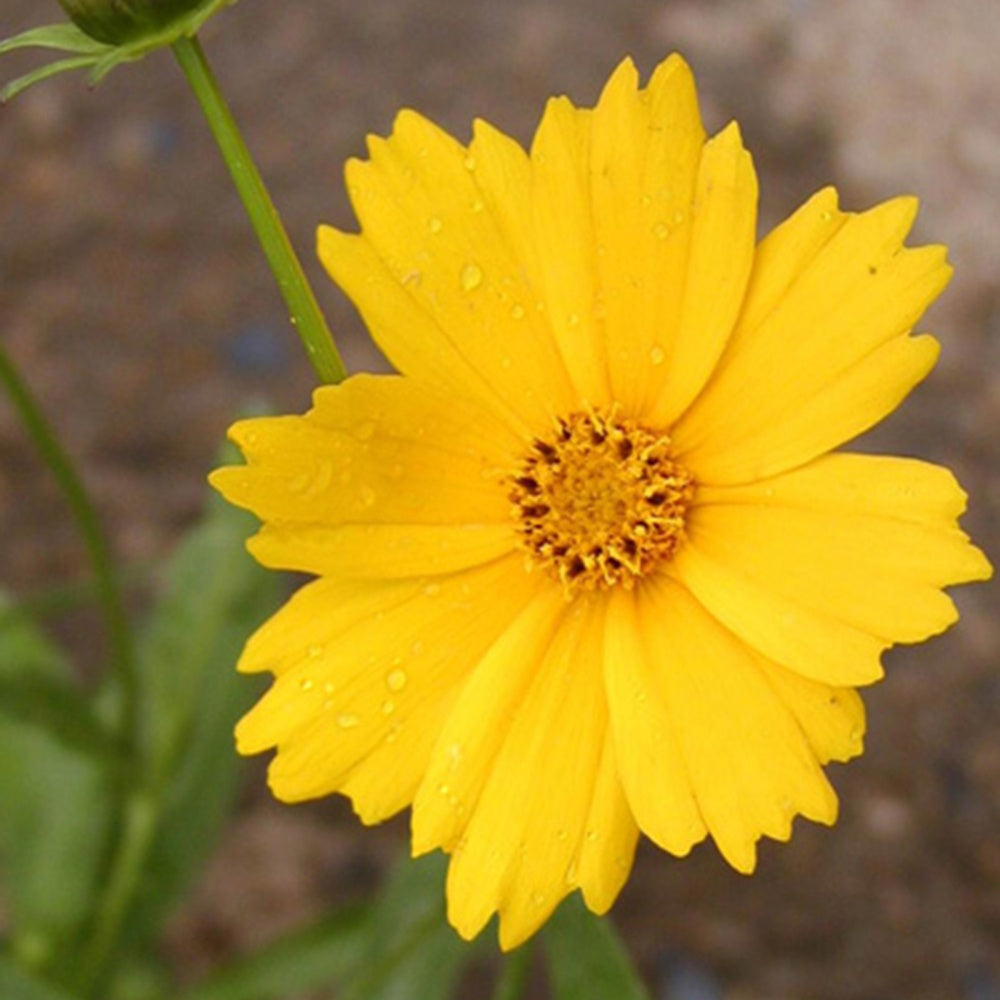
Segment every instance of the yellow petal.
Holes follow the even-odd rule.
[[[386,577],[458,570],[503,555],[514,546],[508,502],[500,480],[521,446],[505,427],[478,406],[455,396],[445,398],[411,379],[362,375],[316,392],[313,409],[304,417],[261,418],[236,423],[230,434],[247,455],[248,465],[216,470],[210,481],[232,502],[245,506],[267,522],[250,547],[265,565],[311,572]]]
[[[953,605],[940,587],[989,576],[989,565],[955,524],[955,512],[964,505],[964,496],[948,471],[917,461],[861,455],[838,455],[819,460],[799,470],[746,486],[702,491],[690,518],[691,544],[707,557],[760,588],[808,611],[826,615],[887,642],[916,642],[945,629],[958,617]]]
[[[937,349],[929,338],[908,339],[906,335],[951,275],[942,247],[902,248],[902,242],[914,219],[916,201],[900,198],[858,215],[838,213],[832,192],[821,192],[764,241],[759,251],[742,315],[717,369],[701,396],[675,427],[672,435],[678,455],[695,470],[702,483],[737,483],[795,468],[868,428],[894,408],[933,364]]]
[[[325,227],[319,231],[319,255],[329,271],[357,305],[381,348],[401,372],[437,383],[448,390],[476,396],[489,408],[533,428],[548,426],[554,408],[564,408],[571,397],[566,373],[545,321],[536,308],[539,293],[532,287],[500,218],[491,210],[496,198],[477,181],[478,157],[431,123],[410,110],[399,114],[389,139],[370,138],[368,161],[350,160],[346,181],[363,230],[359,240]]]
[[[348,524],[335,527],[267,524],[246,545],[260,563],[271,568],[352,578],[391,579],[429,574],[445,574],[484,564],[513,552],[517,544],[513,525]]]
[[[733,122],[705,145],[700,162],[692,211],[692,226],[682,309],[674,341],[665,345],[664,379],[648,413],[652,425],[671,426],[697,396],[713,371],[732,332],[744,296],[754,256],[757,197],[757,181],[750,156],[743,147],[738,127]]]
[[[560,589],[535,576],[529,576],[540,588],[536,601],[514,620],[475,666],[450,717],[438,736],[437,748],[415,800],[412,818],[412,845],[415,856],[440,847],[453,850],[468,820],[469,808],[474,805],[505,734],[509,720],[546,651],[566,605]]]
[[[595,304],[601,310],[608,338],[607,357],[614,397],[629,413],[643,413],[665,377],[667,355],[678,336],[692,233],[691,211],[705,136],[700,119],[692,74],[680,56],[671,56],[656,69],[646,90],[637,90],[637,73],[631,60],[625,60],[611,77],[592,116],[592,136],[590,172],[600,300]]]
[[[577,879],[588,907],[596,913],[603,914],[610,908],[624,884],[631,869],[638,836],[638,828],[622,789],[610,725],[603,739],[603,748],[577,863]]]
[[[595,306],[599,292],[596,243],[589,180],[590,112],[575,108],[566,97],[550,99],[531,146],[532,196],[535,241],[538,247],[539,282],[549,324],[579,398],[597,406],[610,402],[604,325]]]
[[[271,688],[237,728],[238,747],[243,754],[279,747],[268,776],[276,796],[289,802],[339,791],[350,796],[364,821],[376,823],[409,804],[426,769],[435,737],[475,663],[535,595],[537,582],[524,575],[518,557],[504,563],[439,580],[331,586],[323,580],[304,589],[256,636],[246,650],[244,669],[277,668],[279,675]]]
[[[724,857],[738,870],[749,873],[755,865],[755,843],[762,834],[782,841],[789,838],[792,818],[799,813],[818,822],[832,823],[836,816],[836,799],[798,723],[777,697],[746,647],[716,622],[684,588],[663,577],[641,592],[639,612],[650,655],[653,688],[667,709],[702,817]]]
[[[643,632],[645,623],[639,620],[639,592],[625,592],[618,590],[612,595],[607,619],[605,643],[605,676],[616,758],[624,791],[639,828],[663,849],[679,856],[685,856],[694,844],[704,838],[706,831],[668,706],[662,698],[654,675],[665,667],[651,658]]]
[[[701,547],[692,521],[692,528],[687,541],[668,568],[669,575],[680,581],[711,613],[720,623],[765,656],[812,679],[838,686],[851,686],[874,683],[884,675],[879,657],[890,643],[823,613],[813,611],[760,585],[737,571],[728,559],[707,554]]]
[[[863,701],[853,688],[835,687],[811,680],[759,657],[755,657],[765,679],[785,706],[795,717],[820,763],[848,760],[862,753],[865,728],[865,713]]]
[[[474,798],[456,790],[456,781],[468,787],[461,775],[467,759],[483,750],[461,743],[461,754],[447,741],[450,722],[435,754],[444,767],[431,770],[420,794],[441,780],[434,793],[439,797],[455,794],[467,805],[466,823],[455,845],[448,881],[449,918],[465,937],[476,934],[494,910],[500,910],[500,945],[506,950],[526,939],[549,915],[561,899],[578,885],[577,855],[583,841],[604,744],[606,712],[600,666],[600,601],[579,601],[570,609],[563,603],[559,624],[550,622],[550,639],[522,681],[520,697],[501,704],[507,722],[492,737],[495,747],[485,765],[481,790]],[[467,709],[467,704],[456,708],[457,720]],[[470,762],[468,767],[483,769],[483,762]]]

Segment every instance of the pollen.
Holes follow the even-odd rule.
[[[671,457],[671,439],[664,433],[651,430],[612,410],[605,413],[594,411],[576,412],[557,420],[553,436],[534,439],[523,462],[509,480],[513,517],[530,565],[543,567],[562,583],[569,597],[578,592],[621,585],[630,589],[638,578],[672,557],[683,540],[687,513],[696,488],[691,474]]]

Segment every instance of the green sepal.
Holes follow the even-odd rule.
[[[139,60],[155,50],[170,46],[183,37],[193,37],[207,20],[237,0],[202,0],[195,9],[182,10],[164,25],[154,18],[141,22],[141,31],[123,32],[121,43],[112,44],[90,35],[75,24],[66,22],[31,29],[10,38],[0,40],[0,54],[22,48],[42,48],[74,53],[74,58],[57,60],[20,77],[0,88],[0,104],[7,102],[34,84],[60,73],[76,69],[89,69],[88,82],[95,86],[114,68],[123,63]]]

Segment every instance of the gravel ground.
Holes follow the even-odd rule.
[[[851,209],[907,190],[923,199],[917,239],[948,243],[957,276],[925,323],[943,341],[942,363],[889,425],[868,437],[870,447],[920,455],[952,465],[973,497],[965,525],[996,560],[1000,554],[1000,468],[994,430],[1000,420],[1000,70],[1000,6],[993,0],[676,0],[508,0],[504,2],[293,0],[271,5],[246,0],[210,24],[204,41],[354,371],[381,365],[353,312],[311,259],[316,222],[351,223],[340,174],[345,158],[362,152],[366,132],[386,133],[397,108],[413,105],[464,138],[476,114],[527,140],[547,95],[561,91],[589,104],[614,63],[630,52],[646,73],[670,50],[682,50],[698,76],[706,121],[714,129],[736,116],[761,173],[764,229],[822,184],[833,181]],[[95,93],[70,76],[49,83],[0,110],[0,336],[36,389],[86,476],[122,559],[139,564],[160,559],[200,510],[206,473],[227,424],[250,401],[263,399],[282,411],[306,406],[312,380],[221,162],[169,56],[162,54],[115,72]],[[942,639],[889,655],[888,680],[869,693],[870,733],[866,757],[831,775],[842,796],[842,819],[833,831],[800,824],[790,845],[764,845],[756,877],[738,877],[706,846],[681,863],[645,846],[614,915],[660,997],[672,1000],[996,1000],[1000,995],[1000,716],[998,588],[993,584],[959,592],[963,623]],[[342,802],[286,809],[267,800],[257,768],[244,807],[201,891],[171,930],[169,952],[187,976],[372,880],[405,836],[405,824],[362,832]],[[21,594],[81,575],[82,556],[59,499],[6,407],[0,404],[0,585]],[[0,37],[56,16],[54,1],[2,0]],[[100,662],[93,621],[76,615],[60,628],[86,664]],[[3,60],[4,79],[34,64],[18,53]]]

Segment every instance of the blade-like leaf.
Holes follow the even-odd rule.
[[[95,57],[87,55],[71,57],[54,61],[13,80],[0,89],[0,104],[6,103],[30,87],[58,74],[80,68],[89,67],[95,65]]]
[[[167,567],[163,591],[139,645],[140,693],[145,723],[147,766],[164,800],[161,827],[150,858],[144,893],[131,929],[140,936],[154,930],[157,922],[182,895],[196,871],[211,852],[232,805],[240,772],[232,735],[236,721],[258,695],[259,684],[235,672],[235,664],[243,643],[256,626],[278,605],[282,578],[258,566],[245,551],[244,542],[255,523],[248,514],[213,500],[205,520],[185,538]]]
[[[357,973],[346,985],[342,1000],[446,1000],[451,997],[463,967],[476,953],[474,946],[462,941],[446,921],[443,884],[447,860],[441,853],[416,860],[405,859],[399,864],[376,903],[367,935],[367,952]]]
[[[11,941],[15,952],[34,967],[44,967],[70,944],[90,911],[110,831],[110,803],[106,762],[53,732],[51,725],[39,726],[33,720],[0,713],[0,846],[5,878],[5,893],[13,926]],[[66,699],[72,698],[68,668],[59,650],[48,642],[28,618],[6,610],[0,630],[0,680],[10,685],[25,677],[36,677],[40,688],[61,689]]]
[[[6,956],[0,956],[0,997],[11,1000],[74,1000],[69,994],[54,986],[32,977]]]
[[[106,52],[109,46],[89,36],[71,22],[62,22],[56,24],[41,26],[27,30],[15,36],[0,40],[0,54],[17,49],[31,47],[49,49],[80,54],[96,55]]]
[[[347,982],[361,964],[361,956],[367,949],[367,936],[370,913],[367,907],[353,907],[339,912],[297,931],[213,974],[207,981],[180,995],[174,1000],[283,1000],[288,996]]]
[[[0,669],[0,714],[10,720],[31,725],[44,730],[56,741],[94,755],[110,757],[115,752],[115,743],[95,715],[87,698],[72,685],[62,680],[23,670],[19,673],[9,674]]]
[[[554,1000],[650,1000],[649,995],[610,921],[589,912],[575,894],[566,900],[550,920],[543,934]]]

